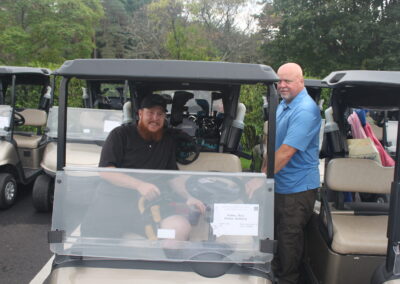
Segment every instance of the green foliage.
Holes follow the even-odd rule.
[[[5,0],[0,3],[0,27],[2,31],[0,34],[0,64],[9,65],[29,65],[30,62],[39,62],[43,64],[52,63],[61,63],[67,59],[90,57],[94,47],[94,29],[103,14],[102,7],[99,0],[23,0],[15,1]]]
[[[243,159],[245,158],[240,158],[242,169],[243,170],[250,170],[251,160]]]
[[[174,29],[167,35],[166,50],[170,53],[170,57],[174,59],[191,60],[202,60],[207,61],[218,60],[217,56],[217,52],[216,48],[212,46],[212,42],[208,40],[204,29],[202,29],[198,24],[192,24],[186,27],[179,23],[176,23]]]
[[[97,29],[96,34],[96,42],[97,48],[93,57],[108,58],[127,58],[130,56],[135,37],[129,28],[132,24],[132,14],[146,4],[151,2],[148,0],[134,1],[132,0],[103,0],[102,3],[104,9],[105,15]]]
[[[266,87],[263,85],[244,85],[241,90],[240,101],[245,104],[246,108],[246,114],[244,122],[245,124],[244,135],[242,135],[241,143],[245,151],[250,151],[255,145],[259,143],[257,136],[261,136],[263,129],[263,108],[262,110],[263,102],[263,97],[266,93]]]
[[[264,20],[264,31],[269,39],[264,46],[264,54],[275,68],[285,62],[291,61],[298,62],[310,75],[322,77],[334,70],[359,69],[371,68],[378,69],[392,69],[399,68],[400,56],[399,50],[400,44],[398,37],[394,36],[400,32],[398,19],[400,2],[394,0],[390,1],[360,0],[351,1],[343,0],[331,0],[327,1],[315,0],[276,0],[271,3],[267,3],[262,18],[267,19],[271,18],[276,20],[272,25],[268,20]],[[273,25],[275,33],[271,32]]]

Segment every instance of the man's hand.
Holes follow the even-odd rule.
[[[139,192],[145,199],[150,200],[151,200],[159,196],[160,195],[160,191],[157,186],[154,185],[154,184],[143,182],[142,181],[138,187],[137,185],[137,189]]]
[[[206,210],[206,205],[205,207],[204,203],[197,199],[193,197],[189,197],[186,202],[186,205],[190,207],[193,206],[194,206],[203,214],[204,214]]]

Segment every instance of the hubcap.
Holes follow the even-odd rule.
[[[14,200],[16,191],[15,184],[11,181],[7,183],[5,189],[5,199],[9,202],[13,200]]]

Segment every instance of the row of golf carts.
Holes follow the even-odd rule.
[[[47,92],[51,77],[49,70],[7,67],[0,68],[2,78],[0,87],[1,185],[0,206],[7,207],[14,201],[18,182],[28,183],[34,180],[33,197],[35,207],[40,211],[53,210],[52,228],[49,237],[50,249],[56,255],[47,283],[124,283],[128,281],[158,283],[280,283],[269,267],[276,247],[274,239],[274,176],[275,113],[279,99],[275,85],[279,79],[273,69],[264,65],[232,63],[155,60],[88,60],[67,61],[52,74],[61,80],[56,102],[52,91]],[[353,108],[380,111],[397,111],[400,106],[400,72],[370,71],[339,71],[331,74],[322,81],[307,81],[309,91],[318,100],[320,86],[329,88],[333,120],[337,127],[323,135],[326,144],[323,186],[320,192],[320,202],[307,229],[303,273],[306,283],[397,283],[400,274],[399,169],[397,165],[399,153],[395,154],[396,167],[383,167],[374,160],[349,158],[347,116]],[[180,129],[191,136],[196,147],[180,147],[178,153],[179,171],[165,171],[97,168],[102,144],[109,133],[117,125],[135,123],[137,107],[143,97],[155,93],[162,94],[168,102],[167,127]],[[246,110],[240,99],[241,93],[254,85],[263,86],[268,124],[265,143],[268,171],[266,175],[255,172],[243,172],[239,158],[242,154],[239,145]],[[136,198],[133,191],[116,185],[107,177],[123,174],[157,185],[162,193],[161,197],[150,202]],[[159,226],[166,205],[177,214],[186,216],[192,227],[188,241],[177,241],[175,230]],[[18,85],[31,84],[30,75],[42,78],[38,107],[24,108],[17,104]],[[204,203],[207,209],[204,215],[184,205],[184,200],[176,189],[176,180],[180,181],[179,187]],[[386,195],[390,203],[343,199],[344,193]],[[259,187],[251,198],[245,192],[254,179],[258,180]],[[70,107],[71,102],[78,96],[84,107]],[[78,86],[85,86],[77,95]]]

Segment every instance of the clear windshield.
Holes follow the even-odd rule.
[[[110,131],[122,123],[122,110],[96,109],[78,108],[68,107],[67,116],[67,139],[83,140],[90,141],[104,141],[107,137]],[[50,109],[47,126],[48,130],[48,137],[57,138],[58,116],[58,107],[56,105]]]
[[[179,91],[172,91],[169,90],[165,91],[159,91],[160,94],[166,95],[171,97],[171,101],[175,99],[176,104],[183,103],[188,114],[195,114],[210,115],[213,109],[212,98],[212,91],[191,90]],[[167,108],[168,113],[171,113],[172,105],[168,103]]]
[[[273,180],[267,180],[264,174],[252,173],[188,172],[180,171],[158,171],[96,168],[71,168],[57,172],[52,227],[52,231],[63,231],[63,242],[51,244],[51,250],[56,254],[140,260],[167,261],[233,262],[238,263],[263,263],[271,261],[273,254],[260,252],[260,239],[273,239],[273,191]],[[118,186],[126,180],[150,184],[160,189],[161,195],[149,201],[142,198],[135,189]],[[203,213],[195,206],[188,206],[185,202],[189,196],[200,201],[199,206],[205,206]],[[181,239],[188,228],[188,239]]]
[[[7,105],[0,105],[0,136],[6,136],[8,133],[8,128],[10,127],[10,123],[11,115],[12,111],[11,106]]]

